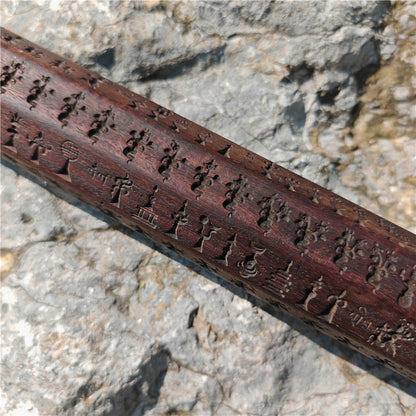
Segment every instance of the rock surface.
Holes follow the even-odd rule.
[[[91,415],[231,415],[416,415],[416,385],[284,314],[240,293],[221,281],[141,237],[120,228],[73,200],[58,198],[46,189],[3,165],[1,172],[2,210],[1,288],[2,304],[1,358],[2,362],[0,406],[8,416]],[[56,0],[37,2],[1,1],[2,24],[9,29],[110,78],[195,121],[416,232],[415,166],[416,72],[416,2],[397,3],[365,1],[329,2],[105,1],[77,2]]]

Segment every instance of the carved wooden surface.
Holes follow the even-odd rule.
[[[1,125],[2,157],[87,203],[131,228],[140,232],[269,303],[275,305],[415,381],[416,371],[416,236],[411,233],[166,109],[3,29],[1,33]]]

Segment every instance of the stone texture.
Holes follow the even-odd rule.
[[[2,305],[2,368],[0,405],[6,415],[152,415],[387,415],[416,415],[416,385],[278,311],[248,297],[183,259],[116,225],[74,200],[58,198],[48,190],[3,165],[1,172],[2,212],[1,287]],[[416,2],[396,3],[365,1],[338,2],[146,1],[16,1],[1,1],[2,24],[23,36],[80,63],[269,158],[415,231],[415,136]]]

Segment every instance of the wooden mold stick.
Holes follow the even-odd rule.
[[[1,141],[2,157],[92,206],[128,227],[169,248],[261,299],[284,310],[414,381],[416,377],[416,236],[390,222],[160,106],[6,30],[1,30]]]

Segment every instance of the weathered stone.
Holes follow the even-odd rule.
[[[249,297],[165,249],[154,250],[154,246],[140,235],[121,229],[84,205],[60,198],[3,165],[1,174],[2,210],[1,290],[2,302],[2,368],[0,404],[6,415],[199,415],[344,415],[359,414],[396,416],[416,412],[416,388],[410,382],[288,316]],[[14,0],[1,2],[2,24],[25,37],[81,63],[179,113],[409,228],[415,227],[415,106],[415,2],[397,3],[365,1],[329,2],[115,1],[83,2],[61,1],[31,2]]]

